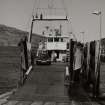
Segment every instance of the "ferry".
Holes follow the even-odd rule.
[[[69,40],[69,36],[65,35],[62,34],[62,25],[60,25],[59,28],[53,28],[53,30],[50,26],[45,32],[44,30],[44,36],[46,37],[46,41],[44,45],[43,43],[43,45],[45,49],[48,53],[51,58],[52,61],[55,61],[53,60],[60,62],[65,62],[66,58],[67,46],[67,44]]]

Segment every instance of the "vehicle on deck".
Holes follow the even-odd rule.
[[[44,64],[49,65],[51,64],[51,59],[48,54],[41,54],[41,55],[37,57],[36,62],[37,65],[46,65]]]

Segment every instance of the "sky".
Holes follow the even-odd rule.
[[[79,40],[83,40],[83,34],[80,32],[84,32],[84,40],[87,41],[94,40],[98,40],[100,35],[99,30],[99,26],[100,22],[99,20],[99,16],[93,14],[91,13],[97,10],[101,10],[102,14],[102,29],[101,27],[102,33],[102,37],[105,38],[105,28],[104,30],[105,24],[105,0],[64,0],[64,1],[64,7],[61,6],[63,6],[61,2],[63,1],[63,0],[38,0],[40,1],[36,0],[0,0],[0,24],[3,24],[8,26],[15,27],[17,28],[25,31],[29,31],[30,29],[31,20],[33,9],[34,6],[34,11],[35,13],[36,9],[38,6],[44,8],[48,5],[51,7],[52,5],[48,4],[48,1],[51,3],[53,1],[53,6],[56,7],[60,8],[60,7],[65,8],[66,6],[66,11],[70,19],[70,22],[68,23],[61,23],[65,26],[63,26],[65,31],[70,32],[72,29],[72,31],[75,35],[78,41]],[[40,33],[40,31],[44,30],[43,26],[48,24],[52,25],[53,24],[61,24],[57,22],[55,23],[45,23],[37,22],[35,23],[34,24],[34,32],[36,33]],[[57,13],[55,14],[60,14],[58,13]],[[57,2],[54,2],[55,1]]]

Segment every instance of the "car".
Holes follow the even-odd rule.
[[[46,65],[50,65],[51,63],[51,58],[47,55],[49,54],[41,54],[41,55],[37,57],[36,62],[37,65],[43,65],[41,64]]]

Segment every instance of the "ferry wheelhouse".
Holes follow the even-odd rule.
[[[61,24],[59,29],[51,29],[49,28],[44,34],[46,38],[46,45],[45,43],[46,49],[47,51],[52,60],[53,60],[55,53],[56,55],[56,61],[65,61],[66,57],[67,45],[68,39],[69,41],[69,36],[65,35],[62,34],[61,29],[62,25],[61,27]]]

